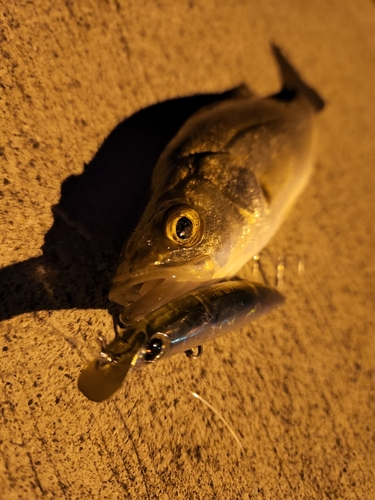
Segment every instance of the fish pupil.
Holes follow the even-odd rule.
[[[145,361],[153,361],[160,353],[162,349],[163,345],[162,339],[156,338],[154,339],[153,339],[147,344],[146,349],[146,353],[144,357]]]
[[[192,236],[193,228],[193,224],[191,220],[189,218],[185,217],[181,217],[177,222],[176,227],[176,233],[178,238],[182,240],[186,240],[188,239]]]

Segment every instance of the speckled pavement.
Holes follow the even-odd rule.
[[[82,2],[39,0],[0,2],[0,95],[1,123],[0,156],[0,314],[1,320],[0,499],[188,499],[265,500],[294,499],[365,500],[373,498],[374,445],[375,269],[374,258],[375,124],[375,4],[370,1],[234,1],[228,2],[163,0],[155,2],[115,0]],[[130,377],[114,399],[100,404],[89,402],[77,389],[77,377],[83,365],[95,355],[99,333],[111,338],[112,326],[105,298],[123,239],[128,235],[147,200],[151,170],[161,149],[189,114],[219,94],[245,81],[260,96],[276,92],[280,83],[270,49],[271,40],[281,46],[303,78],[320,92],[328,105],[321,115],[316,170],[311,182],[261,260],[267,280],[275,281],[277,257],[285,257],[285,306],[243,329],[205,346],[203,357],[194,362],[181,355]],[[252,264],[247,265],[242,275],[252,277]],[[305,272],[301,277],[296,270],[303,260]],[[210,406],[193,396],[196,391]]]

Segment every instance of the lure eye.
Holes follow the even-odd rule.
[[[201,236],[201,223],[200,218],[197,212],[191,208],[186,206],[178,206],[171,209],[166,213],[165,224],[165,232],[167,237],[171,240],[184,246],[191,246],[197,243]]]
[[[157,332],[150,338],[149,338],[142,352],[140,357],[143,362],[147,363],[151,363],[158,360],[168,352],[171,346],[171,341],[167,334],[161,332]]]
[[[151,362],[155,360],[161,353],[163,348],[163,341],[159,338],[154,338],[150,340],[146,346],[146,352],[144,355],[144,360],[147,362]]]

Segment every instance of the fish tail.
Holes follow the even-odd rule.
[[[316,111],[317,112],[321,111],[324,108],[325,104],[323,100],[315,90],[303,81],[298,73],[284,55],[279,47],[272,43],[271,45],[273,53],[277,61],[283,82],[283,86],[280,92],[272,97],[282,100],[288,100],[293,98],[297,94],[303,94],[310,102]]]

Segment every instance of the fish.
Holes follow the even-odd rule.
[[[283,304],[285,298],[278,290],[267,285],[240,279],[236,280],[227,280],[196,289],[163,305],[129,327],[119,329],[113,341],[107,345],[103,345],[100,355],[85,367],[78,378],[78,388],[89,399],[96,402],[101,402],[109,398],[118,391],[130,370],[138,370],[172,356],[184,352],[191,356],[195,356],[194,349],[207,342],[245,325],[271,310]]]
[[[278,93],[265,97],[256,96],[243,86],[230,98],[210,105],[192,114],[162,152],[153,171],[150,200],[136,228],[122,250],[119,263],[109,293],[109,298],[117,312],[118,322],[124,326],[129,326],[176,298],[200,287],[205,287],[237,274],[243,265],[265,247],[280,226],[306,185],[312,173],[316,138],[316,116],[324,108],[324,102],[314,89],[305,83],[277,46],[273,45],[272,50],[282,78],[282,87]]]

